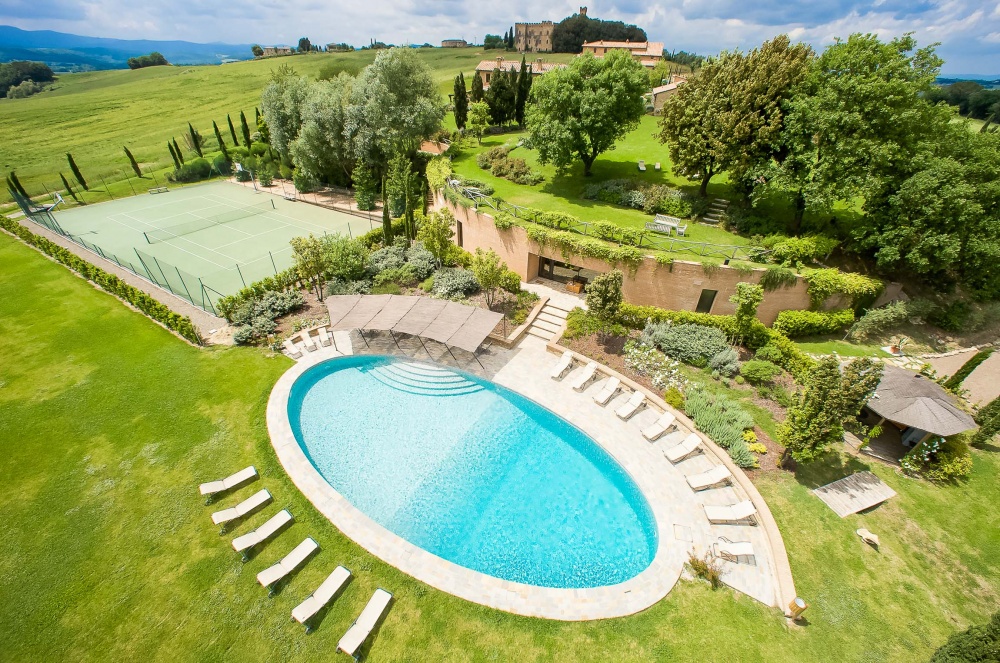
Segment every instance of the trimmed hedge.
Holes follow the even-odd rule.
[[[785,310],[780,312],[772,328],[791,338],[829,334],[836,333],[854,322],[854,312],[848,309],[826,311]]]
[[[36,235],[22,225],[0,215],[0,226],[23,241],[68,267],[109,293],[125,301],[149,317],[193,343],[200,345],[202,341],[190,318],[176,313],[146,293],[83,259],[70,251],[41,236]]]
[[[963,364],[958,371],[944,382],[944,386],[948,389],[953,390],[957,389],[971,373],[993,353],[993,347],[988,349],[979,351]]]
[[[216,303],[216,311],[229,322],[233,322],[232,316],[240,306],[249,301],[258,299],[268,292],[281,292],[294,286],[300,279],[295,268],[291,267],[272,277],[266,277],[249,285],[233,295],[221,297]]]

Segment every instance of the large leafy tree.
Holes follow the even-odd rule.
[[[861,196],[868,201],[876,200],[897,186],[924,145],[946,128],[952,113],[944,106],[932,106],[924,97],[933,84],[941,63],[932,47],[917,49],[915,40],[909,35],[884,43],[873,34],[855,34],[845,41],[837,41],[812,62],[808,73],[785,105],[785,127],[773,160],[762,173],[771,185],[790,194],[796,211],[791,231],[798,233],[806,209],[826,210],[835,201]]]
[[[422,141],[440,127],[445,113],[445,107],[429,70],[411,48],[393,48],[379,51],[373,63],[367,66],[357,78],[351,91],[351,103],[346,117],[345,134],[350,138],[355,154],[380,172],[385,173],[391,156],[398,153],[414,154]]]
[[[310,283],[319,300],[323,300],[323,290],[326,274],[330,266],[330,255],[327,239],[310,234],[308,237],[295,237],[290,240],[294,265],[299,276],[302,280]]]
[[[355,161],[345,134],[346,116],[353,80],[348,74],[342,73],[333,79],[311,83],[299,111],[302,124],[295,139],[290,143],[289,150],[292,161],[296,166],[318,180],[328,183],[347,184]]]
[[[271,146],[283,155],[288,154],[291,143],[296,139],[303,123],[302,114],[309,93],[310,83],[305,77],[300,77],[289,65],[282,65],[272,72],[270,81],[263,91],[261,102],[262,114],[268,128]]]
[[[699,76],[682,86],[664,105],[660,126],[660,141],[669,144],[675,171],[680,174],[700,178],[700,195],[705,196],[711,178],[723,170],[731,170],[735,179],[741,181],[757,166],[771,157],[784,126],[782,103],[789,98],[793,89],[805,76],[812,53],[811,48],[803,44],[792,44],[786,35],[781,35],[746,53],[738,51],[726,52],[706,65]]]
[[[481,144],[482,136],[489,127],[490,114],[488,105],[484,102],[473,102],[470,106],[466,126],[467,133],[476,137],[479,144]]]
[[[647,76],[642,66],[626,53],[615,51],[600,59],[587,54],[575,59],[568,67],[548,73],[533,84],[526,114],[527,127],[532,141],[538,150],[540,163],[552,163],[559,169],[564,169],[577,160],[583,161],[584,175],[589,176],[595,159],[601,154],[614,148],[617,141],[636,128],[645,111],[643,96],[647,86]]]

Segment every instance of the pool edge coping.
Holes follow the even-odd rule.
[[[657,509],[650,503],[657,529],[657,550],[651,563],[637,575],[619,584],[594,588],[565,589],[540,587],[501,579],[450,562],[411,543],[375,522],[336,491],[320,474],[309,460],[293,434],[288,415],[288,402],[293,385],[306,371],[326,361],[344,356],[330,347],[299,360],[280,377],[272,389],[267,404],[266,419],[269,436],[279,461],[298,489],[344,535],[373,555],[410,576],[435,588],[471,602],[519,615],[565,621],[583,621],[627,616],[642,611],[663,599],[677,582],[683,569],[683,560],[679,563],[664,539],[669,535]],[[644,499],[649,503],[649,497],[634,475],[613,452],[592,436],[586,435],[615,461],[637,486]],[[516,389],[511,389],[522,396],[531,399]]]

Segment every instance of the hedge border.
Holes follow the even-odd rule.
[[[975,354],[962,365],[959,370],[945,381],[944,385],[947,389],[954,390],[958,388],[970,374],[994,352],[994,347],[979,351]]]
[[[82,277],[98,286],[103,290],[127,303],[150,318],[195,345],[202,345],[202,339],[188,316],[180,315],[145,292],[127,283],[115,275],[105,271],[46,238],[35,234],[19,223],[4,216],[0,216],[0,226],[14,236],[77,273]]]

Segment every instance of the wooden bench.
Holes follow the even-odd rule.
[[[148,194],[156,194],[168,192],[168,188],[165,186],[159,186],[148,189]]]

